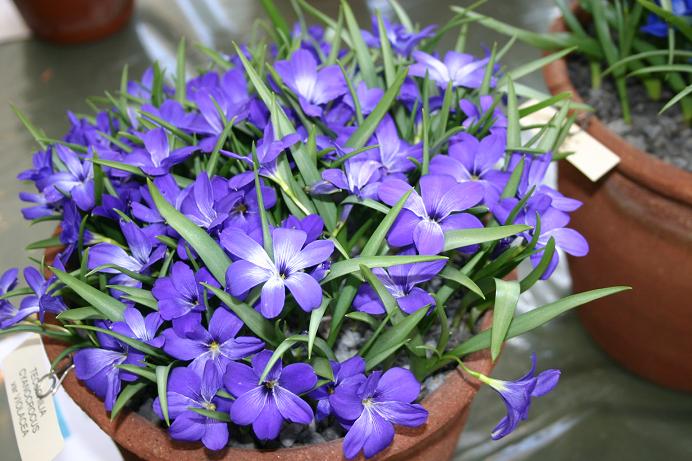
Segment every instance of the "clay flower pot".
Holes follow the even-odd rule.
[[[124,410],[112,422],[101,400],[93,394],[71,372],[62,384],[65,390],[96,424],[113,439],[127,460],[170,461],[197,461],[207,459],[221,460],[276,461],[343,460],[342,439],[319,444],[283,449],[262,451],[246,449],[230,448],[217,452],[206,451],[201,444],[177,442],[171,439],[165,430],[153,424],[142,416],[129,410]],[[473,378],[456,369],[448,374],[443,384],[421,403],[430,411],[427,425],[414,429],[398,427],[393,444],[373,459],[378,461],[391,460],[445,461],[451,458],[469,413],[471,404],[480,384]],[[493,367],[489,351],[485,350],[471,355],[465,363],[472,369],[488,375]],[[51,362],[66,348],[64,344],[45,339],[45,348]],[[487,314],[483,320],[483,328],[491,326],[491,315]]]
[[[97,40],[108,36],[121,29],[127,22],[132,15],[134,0],[13,0],[19,11],[27,24],[36,36],[44,40],[59,43],[79,43]]]
[[[633,290],[623,294],[615,303],[610,300],[598,300],[580,309],[579,314],[585,327],[605,351],[629,370],[659,384],[681,390],[692,391],[692,361],[688,359],[692,346],[692,304],[689,293],[692,270],[692,174],[664,162],[636,148],[610,130],[595,116],[586,117],[586,131],[622,158],[620,164],[598,183],[593,183],[567,162],[561,163],[559,173],[559,189],[567,195],[585,203],[572,217],[571,225],[586,237],[591,247],[590,257],[569,259],[575,291],[582,291],[604,286],[622,284],[632,285]],[[559,60],[545,67],[544,76],[548,87],[553,94],[570,90],[577,101],[581,100],[570,80],[566,60]],[[551,26],[551,31],[565,31],[566,27],[561,18]]]

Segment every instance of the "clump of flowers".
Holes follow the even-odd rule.
[[[587,301],[619,291],[619,287],[575,295],[526,314],[513,315],[519,294],[550,274],[558,260],[557,248],[581,257],[589,246],[569,225],[569,213],[580,205],[540,182],[567,129],[566,109],[524,143],[520,118],[540,108],[540,103],[518,112],[514,78],[522,76],[502,68],[495,53],[479,58],[456,49],[439,57],[430,49],[450,27],[414,29],[375,17],[373,33],[361,33],[346,2],[342,6],[343,20],[309,28],[300,23],[290,32],[277,20],[275,44],[249,43],[230,57],[205,49],[215,65],[187,82],[181,72],[170,80],[156,65],[116,94],[96,101],[102,109],[94,116],[71,116],[72,128],[61,140],[48,139],[27,121],[41,147],[21,179],[33,182],[37,192],[23,195],[26,219],[59,223],[59,234],[31,248],[62,247],[55,259],[23,271],[28,288],[16,288],[18,270],[10,269],[0,279],[0,325],[4,332],[32,330],[66,342],[73,353],[76,373],[115,417],[137,393],[155,398],[153,407],[175,440],[200,441],[211,450],[223,449],[244,425],[260,443],[278,438],[286,422],[308,425],[314,421],[342,428],[345,456],[373,456],[391,444],[397,425],[415,427],[425,424],[429,413],[421,401],[421,382],[428,376],[450,370],[469,353],[491,347],[495,358],[502,342]],[[533,376],[533,372],[513,384],[475,374],[501,393],[509,412],[493,436],[507,435],[527,413],[529,400],[549,392],[557,382],[556,370]],[[366,340],[339,363],[335,352],[346,330],[359,329]],[[503,321],[478,334],[474,319],[495,307]],[[525,258],[534,268],[523,280],[502,281]],[[473,338],[454,344],[450,332],[471,325]],[[181,48],[178,69],[186,68]]]

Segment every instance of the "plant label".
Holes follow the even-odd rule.
[[[568,134],[561,147],[561,152],[572,152],[565,159],[576,168],[590,180],[596,182],[616,166],[620,161],[620,157],[576,124],[571,126]],[[551,107],[547,107],[522,118],[522,124],[539,124],[549,122],[558,112]],[[521,107],[526,107],[536,104],[536,100],[530,100]]]
[[[50,368],[40,337],[33,334],[2,361],[2,370],[15,434],[20,455],[23,461],[51,461],[62,451],[64,443],[55,408],[52,394],[40,399],[36,393],[36,385],[41,378],[49,372]]]

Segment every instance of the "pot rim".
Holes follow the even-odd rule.
[[[343,459],[342,448],[343,438],[315,444],[269,450],[229,447],[217,452],[209,452],[199,443],[178,442],[171,439],[165,429],[155,425],[143,416],[125,407],[113,422],[103,406],[103,401],[94,394],[72,373],[63,381],[63,386],[68,394],[93,421],[121,447],[145,459],[169,459],[173,456],[180,461],[204,459],[233,460],[251,455],[257,460],[282,459],[286,460],[313,459],[311,455],[318,449],[326,459]],[[408,428],[397,426],[394,442],[374,459],[378,460],[396,458],[414,453],[426,441],[432,442],[441,438],[453,429],[454,423],[471,404],[480,385],[478,381],[456,367],[446,374],[443,384],[421,401],[429,412],[428,422],[420,428]],[[465,363],[470,368],[484,374],[489,374],[494,366],[488,348],[469,355]],[[47,338],[44,342],[47,355],[52,362],[67,345]],[[487,312],[482,319],[481,330],[489,328],[492,323],[492,312]],[[357,459],[362,459],[361,453]]]
[[[651,154],[636,147],[611,130],[593,113],[581,112],[579,117],[587,123],[586,131],[616,153],[621,159],[615,170],[642,186],[671,199],[692,207],[692,173],[684,170],[655,157]],[[583,99],[574,86],[569,76],[566,58],[562,58],[545,66],[543,70],[544,79],[549,90],[553,95],[567,91],[572,92],[572,100],[583,104]],[[568,32],[564,19],[561,15],[550,25],[549,32]],[[572,9],[583,17],[584,13],[577,5]]]

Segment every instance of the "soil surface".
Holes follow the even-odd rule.
[[[587,61],[579,57],[574,57],[568,61],[569,74],[573,84],[585,102],[593,107],[597,116],[613,131],[635,146],[683,170],[692,171],[692,128],[684,122],[680,109],[676,105],[659,116],[659,110],[675,95],[665,88],[660,101],[652,101],[640,81],[635,77],[628,79],[628,93],[631,107],[632,121],[630,126],[623,120],[620,103],[613,80],[605,78],[601,88],[594,90],[591,86],[591,75]]]

